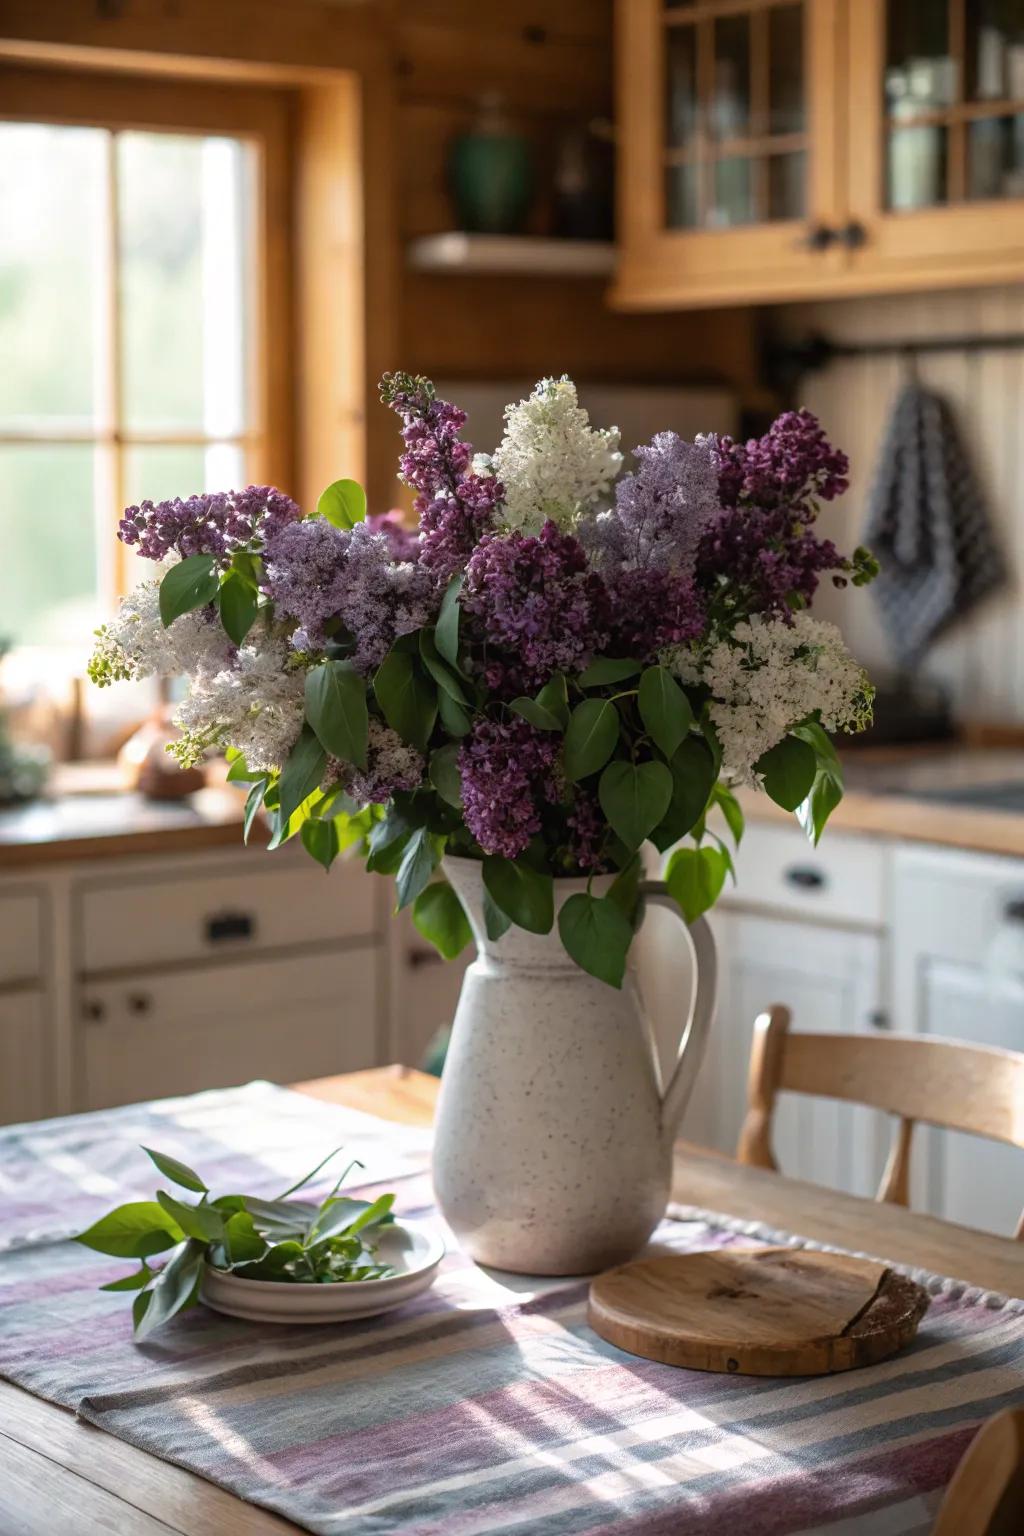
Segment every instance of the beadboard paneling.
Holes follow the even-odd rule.
[[[1024,720],[1024,616],[1019,583],[1024,566],[1024,447],[1021,442],[1024,395],[1024,355],[1024,351],[953,353],[923,357],[918,364],[921,380],[945,394],[952,406],[1011,568],[1011,585],[959,622],[931,651],[923,670],[950,688],[957,713],[968,720]],[[839,360],[803,381],[799,401],[818,414],[829,433],[850,454],[851,492],[824,515],[822,528],[846,549],[855,545],[862,531],[868,498],[891,408],[907,372],[908,363],[889,357]],[[1010,330],[1024,333],[1024,288],[1006,288],[956,294],[901,296],[796,307],[786,312],[785,332],[796,335],[815,329],[837,340],[853,342]],[[852,646],[869,668],[883,668],[890,656],[870,593],[823,591],[816,610],[840,623]]]

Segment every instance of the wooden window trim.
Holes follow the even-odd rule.
[[[277,232],[294,252],[295,356],[272,355],[268,361],[294,382],[295,492],[300,502],[312,507],[322,486],[342,474],[364,481],[372,503],[385,506],[394,486],[394,427],[388,414],[375,405],[379,374],[400,362],[397,345],[400,260],[395,192],[395,74],[392,41],[376,7],[353,3],[329,6],[309,0],[176,0],[172,19],[163,0],[135,0],[124,8],[85,6],[78,0],[5,0],[0,21],[0,58],[25,65],[123,73],[148,85],[162,79],[205,81],[229,87],[242,82],[292,93],[295,109],[293,218]]]
[[[193,81],[139,80],[123,75],[83,74],[0,65],[0,120],[75,125],[118,131],[137,130],[199,135],[223,134],[253,145],[257,151],[253,216],[255,240],[248,277],[251,306],[247,344],[255,364],[250,381],[250,403],[246,428],[229,439],[244,450],[246,478],[252,483],[272,483],[291,490],[295,482],[292,379],[281,361],[294,357],[290,242],[285,232],[290,228],[292,103],[284,92],[245,86],[224,89]],[[108,403],[109,419],[83,429],[56,428],[0,433],[2,441],[81,441],[113,449],[111,539],[124,501],[123,449],[133,443],[189,444],[207,442],[208,434],[198,429],[131,431],[125,427],[118,383],[120,377],[119,338],[115,333],[110,342],[114,372],[114,396]],[[125,563],[116,545],[116,588],[123,591]]]

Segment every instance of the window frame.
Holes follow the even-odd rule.
[[[271,483],[291,492],[295,490],[293,267],[291,232],[294,101],[289,91],[257,86],[25,67],[4,63],[0,65],[0,120],[98,128],[112,132],[135,130],[183,135],[223,135],[244,141],[255,149],[251,187],[253,239],[247,280],[250,297],[246,351],[251,361],[248,380],[250,418],[243,432],[230,437],[242,447],[245,476],[250,483]],[[127,429],[124,423],[119,384],[122,364],[117,326],[116,268],[112,267],[107,307],[113,329],[109,344],[113,377],[112,398],[87,430],[12,430],[0,425],[0,445],[79,442],[108,449],[112,480],[109,530],[114,552],[113,596],[124,593],[128,568],[127,551],[113,538],[124,503],[124,464],[127,451],[134,445],[205,443],[210,435],[200,430]],[[111,208],[111,245],[116,244],[116,207]]]

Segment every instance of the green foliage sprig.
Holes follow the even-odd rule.
[[[291,1199],[342,1150],[338,1148],[283,1194],[270,1201],[237,1193],[211,1197],[209,1188],[193,1169],[166,1154],[143,1148],[159,1171],[174,1185],[200,1197],[195,1204],[159,1189],[153,1201],[135,1201],[117,1207],[73,1239],[98,1252],[141,1261],[138,1270],[102,1286],[102,1290],[135,1293],[133,1304],[134,1335],[140,1341],[197,1301],[206,1267],[248,1280],[308,1284],[342,1283],[387,1277],[394,1271],[377,1261],[371,1237],[380,1227],[392,1223],[393,1192],[369,1202],[338,1195],[339,1188],[353,1168],[363,1166],[356,1160],[351,1161],[321,1203]],[[158,1253],[168,1256],[156,1269],[148,1261]]]

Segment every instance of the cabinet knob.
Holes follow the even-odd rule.
[[[814,252],[821,252],[827,250],[838,241],[839,237],[837,231],[827,225],[819,223],[811,226],[798,242],[799,246]]]
[[[150,995],[142,992],[136,992],[128,994],[127,1003],[128,1009],[132,1014],[139,1015],[148,1013],[152,1007],[152,999]]]
[[[784,879],[790,885],[803,890],[813,890],[822,888],[828,883],[825,874],[819,869],[812,866],[793,866],[784,871]]]
[[[849,250],[859,249],[867,242],[868,233],[864,225],[856,220],[851,220],[834,233],[836,242]]]
[[[1024,897],[1018,897],[1007,902],[1003,909],[1003,916],[1006,921],[1018,924],[1024,923]]]
[[[886,1010],[880,1008],[870,1011],[867,1017],[867,1023],[872,1028],[881,1031],[888,1031],[891,1027],[891,1023],[889,1015]]]
[[[91,1022],[100,1022],[105,1016],[106,1011],[104,1003],[96,999],[86,999],[82,1005],[82,1012],[85,1019]]]

